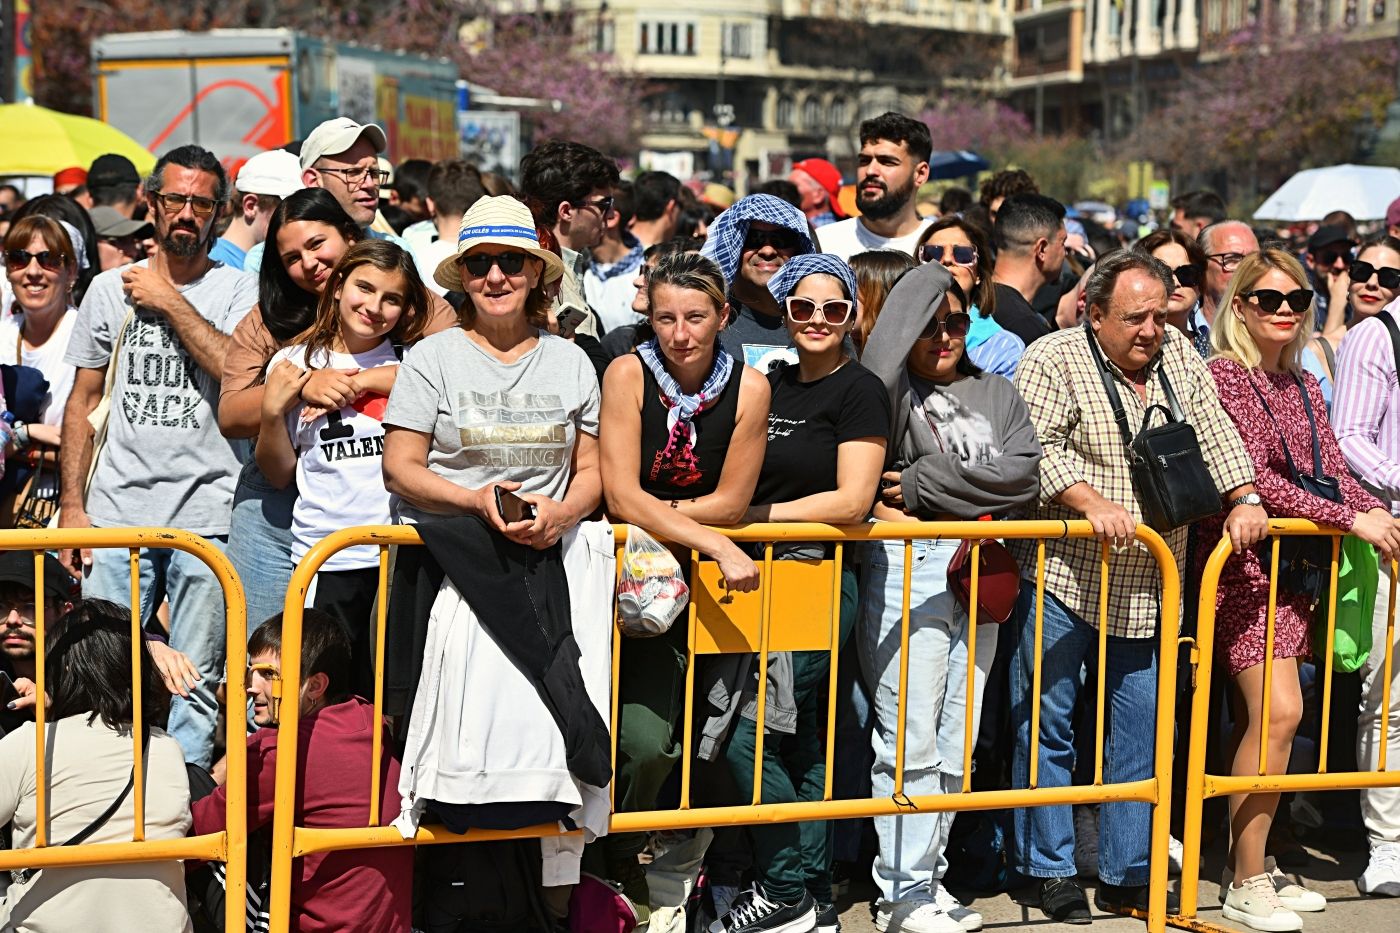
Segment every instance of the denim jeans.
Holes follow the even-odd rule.
[[[178,550],[142,548],[139,553],[140,615],[144,626],[152,627],[162,600],[170,602],[170,646],[184,653],[202,676],[187,698],[173,697],[167,731],[180,743],[186,762],[210,768],[219,710],[215,692],[224,675],[226,640],[226,619],[224,593],[217,579],[202,559]],[[127,550],[123,549],[93,549],[93,562],[84,573],[83,592],[86,597],[105,599],[130,608],[130,580]],[[206,539],[222,551],[226,550],[227,538],[214,537]]]
[[[1098,632],[1047,591],[1044,598],[1038,787],[1070,787],[1076,762],[1074,717],[1075,703],[1084,687],[1083,667],[1097,667]],[[1159,640],[1109,636],[1105,670],[1104,783],[1117,783],[1148,779],[1153,775]],[[1072,807],[1058,804],[1014,810],[1015,844],[1013,867],[1033,878],[1075,877]],[[1147,883],[1151,820],[1150,804],[1139,802],[1102,804],[1099,813],[1099,877],[1104,883],[1137,887]],[[1019,639],[1012,667],[1012,714],[1015,731],[1013,787],[1028,787],[1036,604],[1034,584],[1024,583],[1007,635]]]
[[[247,627],[250,632],[267,619],[282,611],[293,569],[291,557],[292,537],[291,528],[292,510],[298,494],[294,483],[282,490],[275,489],[263,475],[254,462],[250,462],[242,469],[234,496],[227,555],[243,585],[247,607]]]
[[[962,784],[968,668],[968,615],[947,588],[947,567],[960,542],[930,540],[913,542],[910,593],[909,679],[905,715],[904,793],[908,796],[960,792]],[[889,798],[895,791],[904,563],[904,542],[892,541],[871,545],[866,551],[865,593],[858,637],[862,669],[871,692],[874,715],[872,796]],[[930,887],[947,872],[945,853],[954,813],[876,817],[878,853],[872,878],[887,902],[930,895]],[[996,651],[997,625],[982,625],[977,628],[975,692],[971,699],[974,736],[987,674]]]

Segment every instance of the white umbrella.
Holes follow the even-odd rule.
[[[1329,167],[1304,170],[1295,174],[1257,209],[1253,216],[1258,220],[1299,221],[1319,220],[1331,211],[1344,210],[1357,220],[1384,219],[1388,205],[1400,195],[1400,169],[1392,167],[1344,164]]]

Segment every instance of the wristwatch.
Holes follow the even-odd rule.
[[[1257,506],[1262,506],[1262,501],[1260,496],[1256,493],[1250,493],[1239,496],[1228,503],[1232,508],[1240,505]]]

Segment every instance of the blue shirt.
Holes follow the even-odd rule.
[[[219,237],[209,252],[210,258],[237,270],[244,271],[247,252],[223,237]]]
[[[965,350],[970,361],[984,371],[1003,376],[1009,380],[1013,379],[1018,362],[1025,349],[1025,345],[1021,338],[1002,327],[990,316],[984,317],[975,305],[971,309],[972,324],[965,340]]]

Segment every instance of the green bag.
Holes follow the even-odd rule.
[[[1346,535],[1342,540],[1339,557],[1336,620],[1333,644],[1333,670],[1345,673],[1355,672],[1365,663],[1372,646],[1372,621],[1379,580],[1379,554],[1373,546],[1352,535]],[[1312,644],[1314,660],[1320,665],[1326,658],[1326,601],[1321,602],[1312,629]]]

